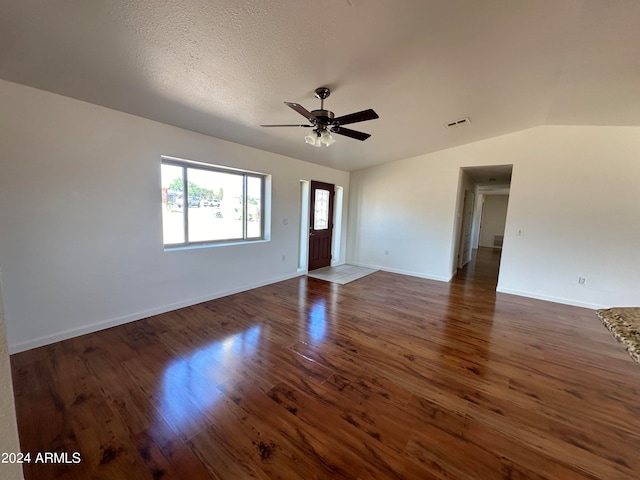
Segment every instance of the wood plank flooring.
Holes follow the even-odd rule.
[[[24,464],[25,479],[317,479],[640,479],[640,369],[590,310],[495,293],[499,253],[481,248],[471,263],[449,284],[382,272],[378,272],[347,285],[332,284],[304,276],[11,356],[21,446],[24,452],[81,452],[81,464]]]

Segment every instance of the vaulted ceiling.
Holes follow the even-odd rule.
[[[345,170],[353,170],[544,124],[604,125],[640,125],[640,2],[636,0],[330,0],[321,2],[308,0],[92,0],[0,0],[0,78],[5,79],[265,150]],[[320,107],[312,91],[322,85],[333,90],[324,107],[340,115],[373,107],[381,118],[350,126],[373,135],[363,142],[340,136],[331,147],[315,148],[304,143],[305,128],[260,128],[263,123],[304,123],[305,119],[282,103],[298,102],[310,110]],[[471,125],[447,130],[447,122],[470,116]]]

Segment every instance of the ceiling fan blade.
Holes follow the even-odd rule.
[[[333,124],[338,125],[343,125],[355,123],[379,118],[378,114],[372,109],[368,109],[366,110],[346,115],[336,118],[332,122]]]
[[[313,127],[313,125],[299,124],[271,124],[267,125],[259,125],[262,127],[309,127],[307,128]]]
[[[300,104],[288,102],[284,102],[285,104],[311,121],[314,125],[318,122],[318,118],[316,117],[302,106]]]
[[[364,141],[372,135],[365,133],[346,128],[342,127],[333,127],[330,132],[342,135],[362,141]]]

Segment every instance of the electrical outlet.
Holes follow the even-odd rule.
[[[389,255],[389,250],[385,250],[384,253],[385,255]]]
[[[286,256],[284,255],[282,255],[282,261],[284,262],[286,260]]]
[[[581,285],[586,285],[587,281],[587,278],[585,277],[580,276],[578,279],[578,283]]]

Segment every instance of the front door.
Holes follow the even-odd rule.
[[[328,266],[331,264],[331,254],[333,223],[333,219],[334,185],[321,182],[311,181],[309,249],[308,268],[309,271]]]

